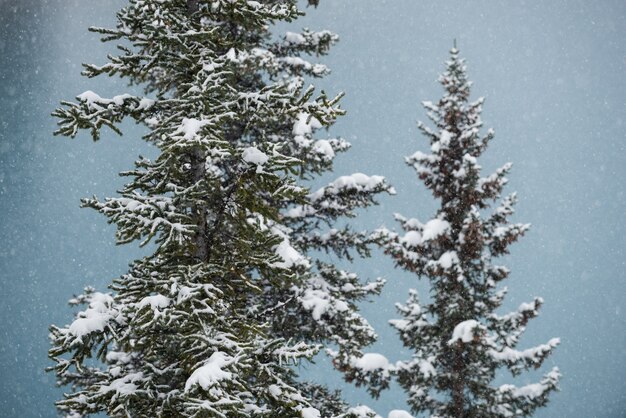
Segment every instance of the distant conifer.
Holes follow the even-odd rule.
[[[490,129],[484,137],[480,135],[483,98],[469,103],[471,83],[467,80],[465,64],[455,46],[439,80],[446,93],[438,103],[423,102],[434,128],[419,123],[419,128],[430,142],[430,153],[417,152],[406,159],[407,164],[415,169],[419,178],[441,203],[434,218],[425,223],[396,214],[404,233],[397,233],[384,229],[378,231],[377,238],[382,240],[385,252],[392,257],[397,266],[429,280],[430,286],[429,303],[419,302],[417,291],[411,290],[408,302],[396,305],[403,318],[390,321],[399,333],[405,347],[413,352],[412,358],[395,364],[352,373],[358,383],[369,385],[375,397],[394,376],[408,395],[408,402],[415,414],[426,412],[439,418],[485,417],[527,417],[548,401],[549,394],[556,389],[560,374],[556,367],[539,382],[519,387],[510,384],[491,386],[497,371],[503,367],[508,368],[514,376],[529,368],[538,368],[559,343],[557,337],[539,346],[519,351],[516,347],[528,321],[536,316],[543,301],[538,296],[532,303],[524,303],[515,311],[502,316],[494,313],[502,304],[507,289],[497,287],[510,273],[506,267],[496,264],[497,258],[508,253],[508,247],[528,230],[529,225],[509,223],[516,200],[515,192],[506,197],[492,210],[492,203],[500,199],[511,166],[509,162],[488,177],[481,177],[477,158],[483,153],[494,134]]]

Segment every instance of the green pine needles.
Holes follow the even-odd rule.
[[[106,41],[123,41],[119,55],[111,56],[104,65],[85,65],[84,76],[117,75],[144,89],[145,96],[122,94],[107,99],[88,90],[52,113],[59,121],[58,134],[73,137],[85,129],[98,141],[104,125],[119,133],[118,124],[128,117],[148,127],[143,139],[159,149],[155,160],[140,158],[133,169],[121,174],[129,178],[119,197],[83,199],[83,206],[97,210],[117,226],[117,243],[151,242],[157,247],[153,255],[140,259],[103,294],[90,288],[69,303],[86,306],[67,327],[51,326],[51,356],[59,383],[71,389],[56,405],[68,418],[100,413],[121,417],[365,417],[374,415],[367,407],[348,408],[337,394],[311,382],[300,382],[291,365],[311,359],[323,345],[333,344],[336,364],[359,354],[361,347],[374,341],[374,331],[358,313],[355,303],[381,290],[382,279],[363,284],[356,275],[313,257],[322,250],[349,258],[356,254],[369,255],[370,236],[334,224],[354,214],[355,209],[374,204],[377,193],[394,193],[382,177],[357,174],[341,177],[317,191],[309,191],[303,183],[331,169],[334,155],[350,148],[342,138],[315,139],[314,135],[344,114],[336,97],[317,95],[304,79],[325,76],[329,69],[302,57],[324,55],[338,38],[330,31],[291,33],[274,40],[268,28],[277,21],[291,22],[302,14],[294,0],[270,1],[214,0],[132,0],[118,13],[116,29],[90,28]]]

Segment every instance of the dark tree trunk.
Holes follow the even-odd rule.
[[[194,204],[193,209],[193,215],[194,223],[197,228],[197,232],[194,238],[194,251],[193,255],[196,259],[207,262],[208,254],[207,220],[206,204]],[[206,174],[205,163],[206,157],[200,149],[195,149],[191,156],[191,161],[192,179],[194,184],[203,180]]]
[[[190,15],[198,11],[199,7],[199,0],[187,0],[187,9]]]
[[[462,354],[463,350],[463,345],[457,341],[454,355],[455,355],[453,366],[453,386],[452,390],[453,412],[455,418],[463,418],[464,414],[464,367]]]

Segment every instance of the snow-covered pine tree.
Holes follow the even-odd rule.
[[[540,382],[518,387],[510,384],[491,386],[498,370],[505,367],[515,376],[530,368],[537,368],[559,343],[557,338],[536,347],[518,351],[516,347],[528,321],[537,316],[543,300],[537,296],[532,303],[522,303],[516,311],[500,316],[495,311],[502,305],[507,289],[497,287],[510,273],[505,266],[496,264],[497,258],[508,253],[508,247],[528,230],[529,225],[508,222],[516,199],[515,192],[500,201],[501,192],[507,181],[506,175],[511,168],[510,162],[487,177],[481,177],[477,158],[483,153],[494,134],[490,129],[484,137],[480,133],[483,98],[469,103],[471,81],[467,80],[465,63],[455,46],[439,81],[446,92],[439,103],[423,102],[435,129],[420,123],[419,128],[430,142],[430,153],[416,152],[405,160],[415,169],[419,178],[441,203],[435,217],[426,223],[396,215],[404,231],[401,235],[382,228],[377,234],[384,242],[384,249],[399,267],[428,279],[430,286],[430,302],[420,303],[417,292],[413,289],[406,304],[396,305],[403,318],[390,321],[396,327],[405,346],[413,352],[412,359],[399,362],[385,370],[377,369],[364,375],[362,382],[374,383],[373,394],[386,384],[392,374],[408,394],[408,402],[415,414],[426,412],[438,417],[501,417],[528,416],[548,401],[549,394],[556,389],[560,374],[556,368],[546,374]],[[492,202],[501,202],[491,211]]]
[[[73,137],[86,128],[97,141],[104,125],[121,134],[117,124],[129,117],[149,128],[144,138],[160,151],[154,161],[140,157],[133,170],[121,174],[132,179],[115,198],[83,200],[83,205],[98,210],[117,226],[118,243],[154,242],[155,253],[133,263],[129,272],[113,282],[110,294],[88,289],[70,303],[87,305],[69,326],[51,326],[51,355],[59,383],[72,388],[57,404],[60,411],[75,417],[104,412],[112,416],[265,416],[269,417],[374,416],[366,406],[348,409],[340,398],[319,385],[298,381],[292,363],[313,357],[322,344],[333,343],[344,360],[375,338],[372,328],[357,314],[355,302],[378,291],[383,281],[363,284],[354,275],[306,255],[314,250],[333,251],[350,259],[350,248],[367,255],[368,238],[347,228],[332,228],[337,220],[373,203],[375,194],[392,191],[382,177],[357,174],[341,177],[313,193],[299,183],[331,169],[334,155],[350,146],[341,139],[313,139],[317,129],[330,126],[343,111],[337,105],[339,98],[314,97],[313,86],[306,87],[304,77],[320,77],[329,72],[325,66],[304,60],[301,55],[323,55],[338,38],[330,32],[303,31],[272,39],[268,26],[279,21],[291,21],[301,15],[295,0],[269,1],[219,0],[132,0],[119,12],[116,29],[90,28],[106,41],[122,40],[121,53],[102,66],[85,65],[85,76],[118,75],[143,88],[146,96],[123,94],[106,99],[88,90],[54,112],[60,124],[57,134]],[[325,233],[316,232],[324,223],[330,227]]]

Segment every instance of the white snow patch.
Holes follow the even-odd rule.
[[[343,301],[337,299],[334,304],[331,305],[330,295],[326,292],[322,290],[306,289],[303,295],[300,299],[303,307],[308,310],[312,311],[312,315],[315,320],[320,320],[321,316],[332,308],[336,311],[343,312],[349,309],[348,305]]]
[[[313,151],[318,154],[322,154],[327,160],[329,160],[335,157],[335,153],[330,142],[331,141],[321,139],[316,141],[313,147]]]
[[[200,120],[191,118],[183,118],[181,124],[178,128],[173,134],[182,134],[185,140],[189,140],[193,139],[197,135],[201,128],[210,122],[206,120]]]
[[[286,32],[285,37],[285,41],[291,44],[303,44],[307,41],[306,40],[301,34],[292,32]]]
[[[450,143],[452,136],[452,135],[449,131],[445,130],[442,130],[440,134],[440,137],[439,142],[440,142],[442,146],[447,147]]]
[[[159,120],[155,117],[150,117],[145,119],[144,120],[144,121],[148,127],[153,128],[154,128],[159,125]]]
[[[151,99],[146,98],[142,98],[139,103],[137,110],[146,110],[152,107],[155,103],[155,101]]]
[[[377,353],[367,353],[362,356],[354,361],[354,367],[358,368],[364,371],[371,371],[388,368],[390,364],[387,358],[381,354]]]
[[[401,331],[407,329],[409,325],[411,325],[410,321],[402,319],[392,319],[388,321],[393,327]]]
[[[311,407],[306,407],[308,408],[304,408],[299,412],[301,412],[302,418],[321,418],[321,414],[319,410],[316,409]]]
[[[348,409],[347,413],[353,415],[354,415],[359,418],[382,418],[381,416],[377,414],[370,408],[364,405],[359,405],[355,407],[353,407]]]
[[[458,254],[454,251],[447,251],[439,258],[438,263],[442,268],[447,269],[451,267],[459,262]]]
[[[315,290],[307,289],[304,294],[300,299],[303,307],[308,310],[312,310],[312,316],[316,321],[320,319],[323,314],[327,311],[330,304],[327,293],[319,290]]]
[[[533,359],[538,360],[538,357],[550,351],[560,344],[560,338],[551,338],[546,344],[542,344],[535,347],[520,351],[505,346],[501,351],[490,350],[490,354],[495,360],[515,362],[521,359]]]
[[[494,237],[499,238],[503,238],[509,230],[509,228],[505,227],[498,227],[494,229],[493,235]]]
[[[413,416],[406,411],[404,410],[393,410],[389,412],[388,417],[389,418],[413,418]]]
[[[474,338],[474,329],[478,328],[482,329],[483,327],[478,321],[471,319],[473,320],[467,320],[460,323],[455,326],[452,337],[448,342],[448,345],[451,345],[460,340],[464,343],[472,342]]]
[[[427,378],[436,375],[436,371],[434,367],[431,362],[427,361],[420,361],[419,366],[420,372]]]
[[[125,100],[134,97],[129,94],[121,94],[123,95],[118,95],[114,96],[111,100],[114,104],[118,106],[122,106],[123,105]]]
[[[99,392],[103,393],[107,393],[113,391],[122,396],[129,395],[135,393],[138,387],[134,382],[143,379],[143,373],[134,373],[125,376],[121,378],[113,380],[109,385],[104,385],[99,388]]]
[[[69,333],[79,338],[92,332],[98,331],[102,331],[107,324],[113,317],[114,313],[111,308],[115,299],[110,295],[96,292],[90,295],[90,303],[88,308],[78,314],[78,318],[74,320],[68,329]]]
[[[375,175],[371,176],[361,173],[354,173],[353,175],[341,176],[325,187],[318,190],[310,195],[311,200],[315,201],[323,197],[325,193],[333,194],[337,194],[345,190],[370,191],[383,184],[385,180],[384,177]]]
[[[436,218],[427,222],[424,226],[422,234],[422,241],[426,241],[431,240],[443,234],[450,228],[450,224],[446,221],[438,218]]]
[[[248,2],[247,0],[247,4],[251,7],[257,10],[261,9],[262,8],[262,4],[260,2],[256,1],[249,0]]]
[[[269,386],[268,389],[270,393],[273,397],[277,398],[283,393],[282,389],[278,386],[274,384],[273,384]]]
[[[472,156],[471,155],[466,153],[465,155],[464,153],[463,159],[464,161],[469,163],[473,165],[477,165],[477,161],[476,157]]]
[[[369,176],[362,173],[355,173],[349,176],[342,176],[335,180],[332,184],[335,187],[339,189],[344,188],[357,188],[362,187],[366,189],[371,189],[379,185],[384,179],[382,176]]]
[[[315,117],[311,117],[309,114],[303,113],[297,115],[297,119],[293,126],[293,134],[296,136],[304,136],[312,134],[314,129],[318,129],[322,127],[321,123]]]
[[[352,416],[353,414],[357,418],[383,418],[376,413],[373,409],[367,406],[363,405],[358,405],[349,409],[348,410],[348,415]]]
[[[144,298],[140,301],[138,305],[138,309],[141,309],[146,306],[150,305],[153,310],[160,308],[164,308],[169,306],[170,302],[169,298],[159,294],[158,295],[148,296]]]
[[[543,304],[544,302],[543,298],[539,297],[536,297],[535,302],[531,303],[525,302],[520,304],[517,310],[520,312],[527,311],[533,311],[537,308],[536,304]]]
[[[232,373],[223,370],[222,368],[228,365],[231,359],[228,355],[219,351],[215,351],[205,364],[199,368],[195,370],[187,380],[185,386],[185,392],[189,391],[193,385],[197,384],[206,390],[211,387],[216,383],[222,380],[228,380],[232,378]]]
[[[92,107],[93,103],[100,104],[106,104],[110,103],[110,100],[104,99],[100,96],[94,92],[90,90],[88,90],[78,95],[77,98],[81,101],[86,103],[88,107]]]
[[[402,237],[401,242],[404,244],[408,246],[418,246],[422,241],[422,235],[417,231],[409,231]]]
[[[243,150],[242,159],[247,162],[253,164],[258,165],[264,165],[270,159],[266,154],[255,147],[249,147]]]
[[[276,262],[273,266],[287,269],[292,267],[295,265],[299,265],[308,266],[309,264],[308,260],[293,247],[290,243],[288,239],[284,239],[274,250],[276,254],[280,256],[283,260],[283,262]]]

